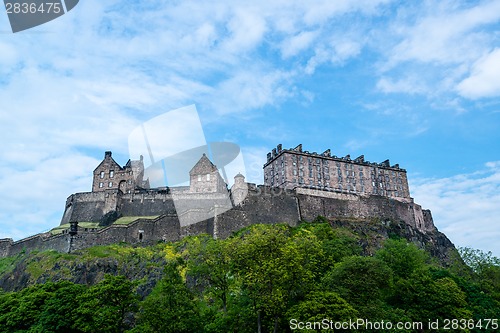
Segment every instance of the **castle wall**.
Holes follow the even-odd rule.
[[[78,233],[72,240],[68,232],[53,236],[48,233],[40,234],[14,242],[10,239],[0,239],[0,257],[15,255],[25,251],[53,249],[62,252],[73,251],[97,245],[105,245],[126,242],[132,244],[153,244],[159,241],[176,241],[186,236],[207,233],[217,238],[226,238],[242,228],[255,224],[287,223],[292,226],[297,225],[301,220],[312,221],[319,215],[332,219],[367,219],[376,218],[402,221],[424,233],[435,230],[430,211],[424,210],[412,200],[397,200],[382,196],[372,196],[323,191],[303,188],[292,190],[262,186],[249,186],[247,196],[239,204],[228,210],[227,202],[223,205],[213,205],[214,199],[218,194],[210,195],[204,202],[199,194],[194,197],[202,203],[211,203],[213,207],[201,205],[199,209],[191,209],[178,215],[175,210],[174,201],[169,193],[151,191],[140,194],[119,195],[106,197],[106,193],[79,193],[68,198],[70,221],[89,221],[100,207],[104,210],[106,200],[111,203],[111,207],[115,201],[120,213],[126,216],[143,216],[160,215],[155,219],[140,219],[127,225],[113,225],[100,229],[92,229],[78,228]],[[184,213],[191,216],[198,223],[186,224],[180,223]],[[212,211],[207,219],[207,210]],[[187,194],[183,200],[190,200]]]
[[[177,216],[173,215],[165,215],[153,220],[147,219],[140,219],[128,225],[114,225],[95,231],[91,231],[83,232],[79,230],[78,234],[74,238],[72,244],[71,251],[82,249],[97,245],[108,245],[123,242],[134,244],[140,243],[150,245],[154,244],[158,241],[175,241],[180,239],[180,225]]]
[[[350,194],[343,194],[307,189],[299,189],[297,193],[300,208],[301,218],[308,221],[312,221],[319,215],[323,216],[330,219],[341,218],[348,218],[365,219],[376,218],[401,220],[408,224],[418,228],[418,226],[415,221],[415,212],[412,203],[407,203],[382,196],[365,196]]]
[[[292,191],[278,188],[271,188],[262,186],[253,189],[249,189],[247,197],[240,204],[225,212],[216,216],[214,224],[214,229],[213,233],[216,238],[227,238],[234,232],[248,226],[260,223],[262,224],[287,223],[295,227],[300,219],[296,197]]]
[[[39,234],[14,242],[10,241],[10,246],[6,249],[1,249],[3,240],[0,240],[0,254],[4,253],[8,256],[14,256],[24,252],[28,253],[34,250],[42,251],[47,250],[55,250],[61,252],[67,252],[69,247],[69,235],[62,234],[53,236],[48,234]]]
[[[122,196],[119,205],[119,211],[124,216],[149,216],[167,214],[175,214],[176,212],[173,200],[171,195],[166,193],[152,192],[145,192],[147,193],[127,194]]]
[[[118,199],[118,190],[102,192],[98,192],[76,193],[67,198],[64,214],[60,225],[75,221],[82,222],[99,222],[103,215],[109,212],[117,209]]]

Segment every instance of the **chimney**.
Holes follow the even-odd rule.
[[[105,154],[104,158],[111,157],[112,156],[112,152],[110,151],[106,151]]]

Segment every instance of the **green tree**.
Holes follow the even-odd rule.
[[[59,286],[49,281],[48,283],[36,285],[26,288],[19,292],[5,294],[0,297],[0,314],[0,325],[5,332],[26,331],[30,330],[34,332],[36,330],[40,317],[46,306],[47,301],[53,297],[55,291]]]
[[[195,237],[190,239],[187,245],[187,256],[189,256],[188,265],[188,274],[193,277],[196,286],[202,288],[206,296],[213,297],[221,302],[222,311],[227,312],[228,294],[234,279],[233,275],[231,271],[230,256],[231,251],[228,247],[228,242],[220,240],[215,240],[209,236],[207,237]]]
[[[157,284],[150,295],[141,303],[138,324],[131,332],[147,332],[178,333],[199,332],[201,324],[199,312],[196,304],[193,298],[193,294],[189,291],[178,272],[176,263],[168,263],[165,268],[164,272],[164,276]]]
[[[84,332],[104,332],[108,333],[122,332],[130,325],[125,320],[127,314],[134,311],[138,301],[138,297],[135,291],[138,282],[129,281],[125,276],[120,276],[106,275],[102,281],[87,290],[77,298],[78,305],[77,316],[75,326]]]
[[[430,261],[430,257],[425,251],[420,249],[412,243],[410,243],[405,239],[388,239],[385,243],[382,249],[378,250],[375,257],[385,262],[392,270],[395,276],[399,278],[407,278],[415,272],[419,270],[427,270],[427,265],[426,263]]]
[[[313,286],[316,268],[322,255],[322,249],[317,239],[312,233],[304,231],[291,236],[289,227],[285,225],[255,225],[240,233],[239,237],[235,237],[230,240],[231,246],[234,250],[231,255],[235,271],[241,280],[244,291],[252,301],[257,319],[257,331],[262,333],[265,319],[269,319],[272,331],[277,332],[281,319],[292,302],[304,296]]]
[[[382,319],[384,313],[382,309],[386,299],[391,294],[393,283],[392,270],[388,267],[386,263],[376,258],[370,257],[352,256],[335,265],[333,269],[324,276],[322,281],[323,289],[336,292],[356,308],[363,317],[375,319]]]
[[[355,319],[359,313],[347,302],[337,294],[332,292],[322,292],[316,291],[306,295],[304,300],[290,308],[287,312],[287,317],[290,324],[292,324],[294,320],[302,322],[322,322],[324,318],[334,322],[345,322],[351,319]],[[331,332],[331,329],[305,329],[300,332]]]
[[[422,272],[413,275],[408,279],[400,279],[396,284],[397,293],[392,297],[391,304],[404,310],[411,319],[417,321],[426,321],[430,319],[439,319],[452,318],[467,319],[472,317],[472,313],[467,308],[466,295],[452,279],[448,277],[441,278],[434,280],[429,272]]]
[[[77,298],[85,292],[85,286],[66,281],[62,281],[57,283],[58,288],[46,302],[43,310],[40,315],[38,325],[43,332],[52,333],[77,333],[82,331],[75,327],[78,316],[77,312],[78,308]]]
[[[487,252],[478,249],[474,249],[467,247],[460,247],[457,249],[461,257],[467,266],[468,266],[476,273],[480,274],[484,271],[496,266],[496,267],[500,267],[500,259],[494,256],[491,251]]]
[[[358,237],[348,230],[341,228],[333,228],[326,219],[319,217],[312,223],[303,223],[296,229],[299,233],[302,230],[307,230],[313,233],[320,243],[324,254],[324,258],[321,263],[321,272],[324,273],[332,267],[336,262],[340,262],[344,258],[355,255],[360,255],[362,250],[361,246],[358,243]]]

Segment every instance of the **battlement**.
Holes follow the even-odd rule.
[[[302,144],[297,145],[295,148],[283,149],[282,144],[278,144],[271,152],[267,153],[267,162],[264,164],[264,168],[271,162],[282,154],[285,153],[291,153],[314,157],[326,158],[333,161],[346,162],[356,164],[374,166],[379,168],[390,169],[394,169],[400,171],[407,171],[400,167],[398,163],[391,166],[389,159],[382,161],[381,163],[365,161],[363,154],[352,160],[350,154],[343,157],[339,157],[331,154],[331,149],[327,149],[322,153],[303,151]]]

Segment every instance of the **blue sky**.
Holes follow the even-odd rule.
[[[471,246],[500,255],[500,7],[500,1],[309,1],[255,0],[250,3],[237,1],[106,1],[86,0],[62,17],[36,28],[12,35],[6,14],[0,14],[0,181],[0,237],[22,238],[51,228],[59,224],[67,195],[91,189],[91,174],[107,150],[112,150],[118,163],[123,164],[128,160],[128,135],[137,125],[170,110],[193,104],[197,107],[208,142],[229,141],[241,145],[249,181],[262,183],[262,166],[269,151],[279,143],[288,148],[303,143],[304,149],[318,152],[331,148],[333,154],[357,156],[364,154],[367,160],[380,162],[387,158],[407,169],[412,197],[424,207],[432,210],[436,226],[458,246]]]

